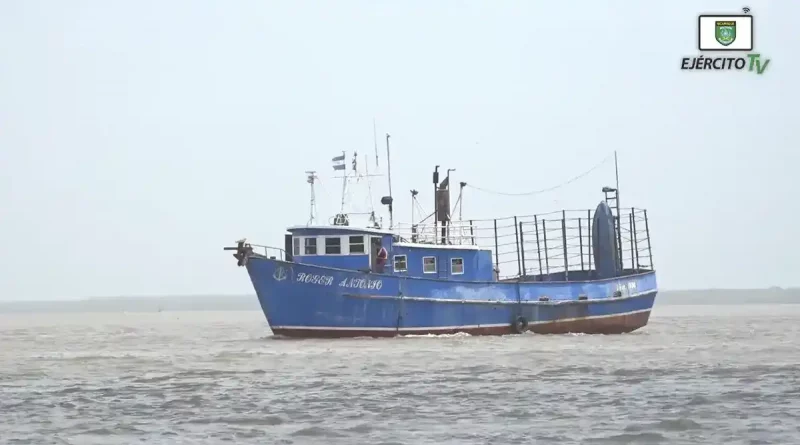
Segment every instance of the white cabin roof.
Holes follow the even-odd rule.
[[[315,226],[292,226],[285,229],[290,232],[301,230],[328,231],[346,231],[378,234],[391,235],[395,235],[395,232],[390,230],[353,226],[333,225]]]
[[[295,226],[289,227],[285,230],[292,232],[301,230],[318,231],[341,231],[359,233],[366,233],[399,236],[395,231],[384,229],[380,229],[354,226],[320,225],[318,226]],[[408,248],[439,249],[444,250],[490,250],[480,246],[469,244],[442,244],[416,243],[405,241],[393,242],[393,246]]]

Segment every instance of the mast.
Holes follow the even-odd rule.
[[[382,204],[387,206],[389,212],[390,222],[389,229],[391,230],[393,227],[393,200],[392,195],[391,172],[390,152],[390,148],[389,141],[390,136],[387,132],[386,137],[387,163],[388,184],[389,188],[389,192],[388,196],[382,197],[381,202]]]
[[[375,218],[375,214],[374,205],[371,187],[371,181],[369,171],[369,167],[368,156],[364,154],[365,160],[365,168],[366,178],[368,190],[368,194],[370,213],[370,222],[372,227],[378,228],[378,224]]]
[[[306,171],[307,175],[307,181],[310,185],[310,217],[307,225],[313,225],[315,218],[316,211],[315,188],[315,182],[318,178],[315,171]]]
[[[341,208],[340,213],[344,215],[345,198],[346,194],[347,174],[347,169],[345,168],[344,170],[342,179],[343,179],[342,187]],[[346,161],[346,155],[345,151],[342,151],[342,156]]]

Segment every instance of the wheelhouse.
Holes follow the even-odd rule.
[[[391,274],[413,277],[462,281],[490,281],[494,279],[492,258],[490,250],[471,245],[440,245],[408,242],[391,232],[386,230],[345,226],[299,226],[287,228],[286,242],[287,261],[342,269],[355,270],[365,272]],[[385,249],[385,261],[380,261],[380,249]]]

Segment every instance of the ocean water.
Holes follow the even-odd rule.
[[[284,340],[272,338],[261,312],[206,312],[26,314],[0,314],[0,444],[178,444],[201,443],[272,444],[722,444],[800,444],[800,305],[658,306],[646,328],[631,334],[612,336],[581,335],[480,337],[454,336],[335,340]]]

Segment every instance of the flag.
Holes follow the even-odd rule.
[[[344,152],[342,155],[332,158],[333,165],[333,169],[336,170],[345,170],[346,167],[344,162],[345,158]]]

